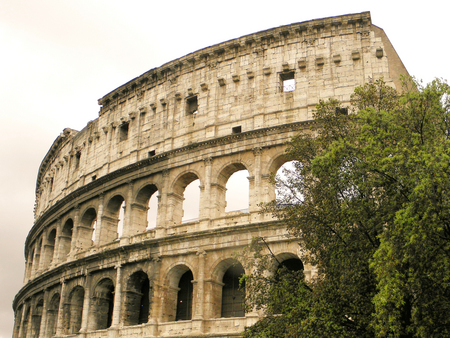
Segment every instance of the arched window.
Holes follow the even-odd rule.
[[[235,263],[227,269],[223,277],[222,300],[222,304],[221,317],[242,317],[245,315],[244,308],[244,298],[245,294],[243,291],[244,284],[240,288],[240,279],[244,273],[244,269],[240,263]]]
[[[62,229],[61,235],[59,239],[59,259],[63,262],[67,260],[67,256],[70,252],[72,239],[73,231],[73,223],[72,219],[68,219],[65,223]]]
[[[150,302],[149,291],[150,286],[148,277],[146,273],[140,271],[132,274],[128,280],[125,298],[125,302],[124,325],[126,326],[143,324],[148,322]]]
[[[94,225],[96,222],[97,214],[94,208],[90,208],[86,210],[81,218],[81,227],[78,228],[78,242],[80,250],[85,250],[92,246],[93,242]]]
[[[119,234],[119,226],[121,211],[123,212],[122,217],[123,219],[124,215],[124,211],[125,203],[124,198],[120,195],[116,195],[110,199],[105,209],[102,219],[98,242],[101,245],[106,244],[112,242],[120,237],[124,225],[122,222],[120,232]]]
[[[183,214],[182,221],[184,223],[193,221],[197,221],[199,217],[200,190],[200,180],[196,179],[187,185],[184,192],[183,210]]]
[[[56,238],[56,229],[53,229],[49,234],[47,240],[47,244],[46,242],[44,253],[45,251],[45,256],[44,264],[48,267],[49,264],[52,263],[54,255],[54,251]]]
[[[226,205],[225,212],[238,211],[244,212],[248,212],[249,204],[249,184],[248,177],[249,175],[248,170],[240,170],[233,173],[229,178],[226,184]]]
[[[20,329],[22,322],[22,317],[23,307],[24,306],[20,305],[15,312],[15,317],[13,334],[13,338],[17,338],[19,337]]]
[[[156,227],[156,223],[158,212],[158,193],[157,187],[153,184],[149,184],[140,189],[133,204],[131,206],[131,217],[130,234],[133,235],[139,233],[145,232],[145,231]]]
[[[85,292],[83,287],[77,286],[69,293],[68,306],[68,310],[65,317],[69,319],[66,322],[66,330],[68,334],[74,334],[78,332],[81,328],[83,308],[84,296]]]
[[[286,311],[286,306],[291,300],[297,290],[298,283],[304,278],[303,271],[304,267],[302,262],[299,258],[292,254],[281,254],[276,259],[280,262],[276,268],[274,284],[270,292],[272,295],[276,295],[271,302],[272,310],[274,314],[280,314]],[[286,292],[286,280],[294,287]],[[281,289],[276,288],[280,284]]]
[[[52,337],[56,334],[57,326],[58,312],[59,310],[60,296],[59,294],[55,294],[51,299],[47,312],[47,321],[46,336],[48,337]]]
[[[285,163],[276,171],[276,178],[275,193],[277,201],[282,204],[296,204],[303,200],[303,196],[301,194],[298,189],[299,188],[298,183],[301,181],[299,176],[301,171],[302,165],[299,161],[290,161]]]
[[[114,285],[111,279],[105,278],[100,281],[95,288],[90,310],[89,313],[90,318],[89,319],[90,325],[93,330],[107,329],[111,326],[112,322],[113,311],[114,303]]]
[[[39,300],[33,312],[32,318],[31,321],[31,337],[34,338],[38,338],[40,333],[40,328],[42,315],[43,307],[43,299]]]
[[[176,321],[181,320],[191,320],[192,316],[193,285],[192,283],[193,279],[193,273],[189,270],[181,276],[178,286],[179,290],[178,292],[177,299]]]

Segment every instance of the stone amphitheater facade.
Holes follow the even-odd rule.
[[[80,131],[66,129],[54,142],[40,166],[36,186],[35,222],[26,239],[25,248],[26,267],[23,287],[14,298],[13,307],[15,314],[13,338],[67,336],[96,338],[105,337],[170,337],[193,336],[224,337],[239,336],[245,328],[259,320],[259,312],[243,312],[242,292],[236,288],[236,281],[244,271],[238,252],[255,237],[263,237],[279,261],[289,260],[304,269],[307,279],[316,273],[313,267],[301,263],[302,253],[298,242],[287,236],[285,226],[268,215],[259,213],[258,204],[272,200],[276,194],[269,177],[285,163],[285,144],[296,133],[309,133],[315,105],[321,100],[333,97],[347,104],[355,87],[382,77],[388,84],[398,88],[400,75],[407,72],[383,30],[373,25],[369,12],[314,20],[266,30],[205,48],[148,71],[99,99],[99,117]],[[226,212],[226,186],[231,174],[247,169],[249,198],[248,209]],[[198,179],[200,183],[199,219],[182,222],[185,186]],[[156,226],[149,226],[147,218],[151,196],[157,196]],[[118,221],[121,208],[125,211],[120,230]]]

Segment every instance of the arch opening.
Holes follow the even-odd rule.
[[[95,288],[90,310],[89,312],[90,316],[89,322],[91,323],[91,328],[94,330],[108,329],[112,324],[113,313],[114,299],[114,285],[111,279],[105,278],[100,281]]]
[[[97,215],[95,208],[90,208],[85,211],[81,219],[80,225],[81,225],[78,229],[78,245],[80,250],[85,250],[91,246],[92,246],[94,240],[97,235],[95,231],[96,227]]]
[[[177,297],[177,301],[176,316],[175,321],[185,320],[191,320],[192,316],[193,287],[192,280],[193,282],[193,275],[190,269],[181,276],[178,286],[179,289]]]
[[[249,182],[248,178],[249,174],[248,170],[244,169],[239,170],[234,172],[228,179],[226,185],[226,203],[225,212],[238,211],[248,213],[249,207]]]
[[[300,190],[301,189],[302,179],[301,175],[302,167],[302,163],[298,161],[289,161],[281,165],[276,172],[275,197],[278,204],[283,205],[288,205],[301,203],[303,200],[303,195]]]
[[[73,221],[72,219],[68,219],[64,224],[63,228],[62,229],[61,234],[59,237],[59,258],[61,262],[63,262],[67,260],[67,256],[70,252],[72,240],[73,232]]]
[[[43,308],[43,299],[39,300],[33,312],[31,320],[31,337],[39,337],[40,331],[41,323]]]
[[[138,271],[131,275],[127,283],[127,287],[125,297],[125,304],[124,325],[127,326],[143,324],[148,322],[150,310],[150,283],[147,274],[142,271]]]
[[[151,229],[155,228],[157,224],[158,211],[159,203],[159,196],[157,187],[153,184],[149,184],[140,189],[136,197],[135,202],[131,206],[131,233],[141,233]]]
[[[73,334],[78,333],[81,328],[84,298],[85,292],[84,288],[80,286],[76,286],[69,295],[68,306],[68,310],[67,315],[68,319],[66,323],[67,326],[66,329],[69,334]]]
[[[47,312],[47,326],[46,331],[47,337],[52,337],[56,334],[57,328],[58,313],[59,311],[60,296],[59,294],[55,294],[51,299]]]
[[[245,316],[244,306],[244,302],[245,292],[243,291],[246,285],[240,285],[240,279],[244,273],[244,269],[240,263],[235,263],[228,268],[223,276],[222,283],[224,284],[222,288],[222,298],[221,317],[229,318],[230,317],[241,317]]]

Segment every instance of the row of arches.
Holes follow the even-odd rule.
[[[248,177],[249,173],[246,167],[241,163],[233,163],[224,167],[216,178],[217,183],[211,183],[207,193],[204,182],[200,182],[199,176],[193,172],[188,172],[181,175],[175,181],[170,191],[166,191],[162,175],[155,177],[152,183],[140,184],[139,181],[131,185],[123,185],[87,203],[79,209],[71,211],[58,222],[53,223],[41,234],[28,251],[25,280],[33,278],[37,272],[52,266],[65,262],[69,256],[88,249],[93,246],[101,246],[115,241],[123,237],[130,237],[156,228],[177,225],[187,221],[198,221],[200,209],[203,213],[202,218],[216,218],[231,211],[249,212],[250,183]],[[279,166],[280,171],[285,167]],[[201,197],[206,193],[210,195]]]
[[[140,268],[129,274],[121,281],[122,272],[94,275],[79,281],[74,285],[58,288],[48,294],[40,293],[33,300],[18,307],[16,314],[13,338],[52,337],[56,335],[69,335],[81,332],[101,330],[116,326],[132,326],[150,323],[152,318],[156,318],[160,321],[184,321],[193,319],[202,305],[198,306],[199,293],[214,293],[205,298],[221,300],[212,307],[216,307],[206,317],[232,318],[245,316],[244,306],[245,284],[240,283],[240,279],[245,272],[241,263],[231,257],[220,262],[209,276],[199,276],[198,270],[194,273],[187,265],[179,264],[172,267],[158,287],[152,277]],[[281,264],[295,270],[303,270],[303,265],[300,259],[292,254],[284,254],[284,260],[280,260]],[[197,286],[201,282],[210,284],[210,288]]]

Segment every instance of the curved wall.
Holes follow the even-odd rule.
[[[24,285],[14,300],[15,322],[14,337],[46,337],[70,335],[104,337],[209,335],[219,337],[237,335],[258,319],[258,312],[245,313],[237,299],[241,297],[231,284],[243,270],[235,253],[257,236],[265,238],[272,250],[281,260],[302,258],[298,243],[286,237],[285,227],[268,216],[259,214],[258,203],[271,201],[276,196],[268,177],[286,161],[283,156],[286,142],[298,132],[312,133],[309,127],[315,105],[319,100],[334,97],[347,103],[355,87],[380,77],[395,87],[401,73],[408,74],[383,31],[371,24],[370,14],[366,12],[289,25],[249,35],[200,50],[145,73],[101,98],[99,117],[79,132],[67,129],[57,138],[39,168],[36,190],[35,222],[26,240],[25,249],[26,264]],[[245,210],[226,212],[226,184],[232,173],[248,169],[249,205]],[[200,183],[199,218],[188,222],[182,222],[185,186],[198,179]],[[149,226],[147,215],[150,197],[158,195],[156,226]],[[304,265],[307,278],[314,274],[314,267]]]

